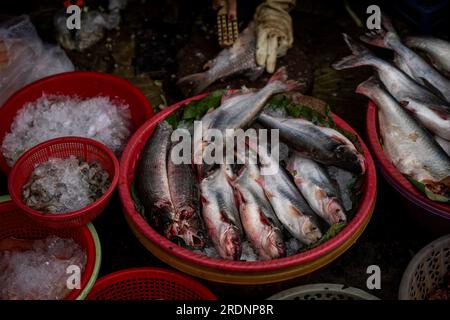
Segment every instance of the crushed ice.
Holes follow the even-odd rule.
[[[85,251],[72,239],[64,239],[54,236],[50,236],[42,240],[34,240],[29,250],[23,251],[15,249],[0,251],[0,299],[5,300],[57,300],[64,299],[70,291],[67,286],[68,277],[72,274],[67,273],[67,268],[72,265],[78,266],[83,273],[86,263],[87,257]]]
[[[106,191],[110,184],[109,174],[96,162],[87,163],[73,156],[66,159],[53,158],[36,166],[29,179],[22,189],[22,197],[26,205],[31,208],[46,213],[61,213],[73,211],[83,208],[101,197]]]
[[[75,96],[45,95],[34,101],[27,103],[18,113],[11,126],[11,132],[5,135],[2,146],[2,152],[8,165],[12,166],[23,153],[32,147],[40,143],[54,138],[66,136],[79,136],[94,139],[106,145],[118,156],[125,146],[131,132],[131,114],[128,105],[111,100],[109,97],[101,96],[89,98],[80,98]]]

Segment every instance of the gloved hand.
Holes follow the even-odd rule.
[[[292,20],[288,12],[296,5],[296,0],[267,0],[258,6],[255,15],[257,40],[256,55],[257,64],[266,68],[267,72],[272,73],[275,71],[277,57],[284,56],[289,48],[292,47],[293,40]]]

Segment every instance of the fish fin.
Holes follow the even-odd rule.
[[[230,224],[230,219],[228,217],[227,213],[222,210],[220,212],[220,217],[221,221],[226,222],[224,223]]]
[[[425,87],[434,94],[444,101],[446,101],[446,99],[440,91],[434,85],[429,82],[426,78],[420,77]]]
[[[366,80],[358,85],[355,91],[357,93],[365,95],[369,97],[370,98],[372,98],[372,88],[374,87],[381,86],[381,82],[374,76],[371,76]]]
[[[259,177],[255,179],[256,183],[262,187],[264,186],[264,179],[261,177]]]
[[[296,216],[303,216],[304,214],[297,208],[291,204],[291,205],[288,206],[289,210],[288,211],[291,215]]]
[[[275,72],[269,80],[268,83],[272,83],[276,81],[282,82],[284,85],[284,89],[287,91],[291,91],[299,87],[301,83],[292,80],[288,80],[287,72],[285,67],[281,67]]]
[[[382,12],[381,15],[381,21],[383,28],[384,28],[389,32],[391,32],[397,34],[396,30],[393,25],[392,21],[387,15]]]
[[[204,205],[208,203],[209,203],[208,199],[207,199],[202,195],[200,195],[201,203]]]
[[[202,72],[204,73],[198,73],[186,76],[178,80],[177,84],[182,85],[186,83],[192,88],[191,91],[192,94],[197,94],[203,91],[212,83],[207,72]]]
[[[443,109],[443,106],[439,105],[429,105],[430,109],[434,110],[439,117],[444,120],[449,120],[450,118],[450,111],[448,110]]]
[[[264,72],[264,68],[259,66],[255,69],[252,69],[245,73],[245,76],[249,78],[250,81],[254,81],[258,79]]]
[[[409,102],[410,101],[400,100],[402,101],[398,101],[401,106],[405,108],[408,106]]]
[[[202,69],[203,67],[203,71],[204,70],[210,69],[214,64],[215,62],[215,59],[212,59],[208,61],[203,65]]]
[[[388,48],[384,41],[386,34],[386,32],[382,29],[378,29],[380,30],[373,30],[368,32],[364,35],[360,36],[360,38],[359,39],[365,43],[379,47],[384,48]]]
[[[344,33],[343,36],[344,40],[351,51],[352,55],[343,58],[337,62],[333,63],[332,66],[334,69],[339,70],[351,68],[359,66],[366,65],[368,58],[372,56],[371,52],[363,45],[353,40],[351,37]]]

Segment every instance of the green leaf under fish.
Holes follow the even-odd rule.
[[[414,179],[410,177],[407,177],[408,180],[420,191],[427,196],[430,200],[438,202],[448,203],[450,202],[450,198],[446,197],[445,196],[433,193],[428,190],[425,185]]]
[[[320,240],[312,245],[306,246],[300,249],[299,252],[304,252],[312,249],[326,242],[337,235],[347,224],[344,222],[340,223],[338,223],[330,226],[326,232],[325,232]]]

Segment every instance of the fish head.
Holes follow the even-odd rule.
[[[178,232],[175,237],[177,237],[184,241],[185,244],[190,247],[195,248],[203,248],[205,245],[205,240],[204,236],[200,230],[196,227],[189,224],[189,220],[184,220],[179,223],[179,227]]]
[[[347,169],[352,172],[359,174],[364,174],[366,170],[365,157],[359,153],[354,147],[347,144],[340,144],[335,150],[335,154],[341,164],[342,167]]]
[[[268,234],[263,244],[264,249],[262,254],[261,252],[259,257],[265,260],[270,260],[280,258],[285,256],[286,251],[285,244],[283,240],[280,232],[278,228],[273,228]]]
[[[305,243],[305,244],[310,245],[318,241],[322,236],[322,234],[319,228],[312,217],[306,215],[301,226],[301,231],[299,234],[300,240]]]
[[[220,235],[219,244],[217,248],[221,257],[231,260],[239,260],[242,250],[241,242],[241,238],[239,232],[236,227],[228,226],[228,228]]]
[[[334,198],[330,198],[326,203],[324,208],[328,218],[327,221],[330,225],[338,223],[346,222],[347,218],[344,210],[342,206],[338,200]]]

